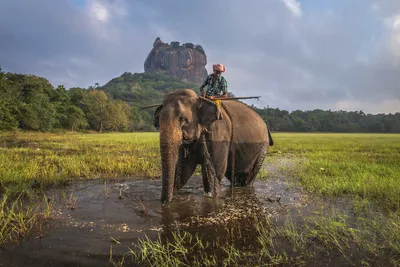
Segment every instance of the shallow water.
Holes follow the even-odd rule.
[[[160,233],[179,228],[198,233],[203,237],[218,235],[219,231],[213,230],[223,228],[229,224],[248,219],[257,214],[264,214],[270,217],[277,217],[287,214],[290,210],[307,204],[307,197],[298,191],[288,186],[284,180],[278,179],[267,181],[256,181],[252,187],[244,188],[231,188],[228,181],[224,180],[221,189],[221,197],[217,199],[204,197],[201,177],[192,177],[184,188],[174,195],[173,203],[163,207],[160,202],[161,192],[161,180],[136,180],[107,182],[100,180],[78,182],[71,186],[60,189],[52,189],[46,193],[55,207],[54,220],[49,228],[44,228],[44,238],[31,237],[20,244],[9,244],[0,249],[0,266],[107,266],[113,238],[121,244],[113,246],[113,255],[120,255],[127,252],[127,247],[138,239],[147,236],[152,239],[156,239]],[[243,224],[243,230],[247,225]]]

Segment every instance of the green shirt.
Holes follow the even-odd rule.
[[[209,74],[202,85],[202,87],[208,86],[207,87],[206,92],[206,96],[212,96],[226,94],[227,92],[227,83],[226,79],[222,76],[220,76],[216,79],[215,83],[211,83],[213,82],[213,75],[215,74],[211,73],[213,74]]]

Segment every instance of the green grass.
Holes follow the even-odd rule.
[[[334,266],[398,266],[400,262],[399,231],[399,217],[380,218],[384,220],[378,223],[360,218],[354,222],[349,217],[342,213],[334,210],[328,215],[319,215],[305,216],[295,221],[289,217],[281,224],[267,217],[250,220],[247,224],[253,224],[253,232],[246,233],[250,242],[243,242],[244,237],[238,234],[238,228],[233,229],[225,226],[225,239],[213,239],[183,230],[172,232],[170,236],[160,235],[155,241],[146,237],[138,240],[122,258],[123,262],[134,263],[143,266],[283,266],[307,266],[324,265],[322,261],[335,263]]]
[[[161,176],[158,133],[121,133],[91,134],[69,133],[61,134],[39,133],[17,133],[0,133],[0,183],[2,187],[12,186],[21,190],[33,184],[43,185],[81,178],[93,179],[103,177],[107,178],[134,177],[157,179]],[[284,174],[293,177],[308,191],[327,196],[339,196],[348,195],[374,201],[382,206],[395,210],[400,209],[400,134],[347,134],[273,133],[275,144],[271,149],[265,162],[273,164],[277,160],[284,158],[291,159],[298,164],[293,168],[285,167]],[[269,176],[263,171],[259,174],[260,178]]]
[[[28,199],[25,195],[21,194],[15,199],[11,199],[9,193],[5,192],[0,199],[0,245],[9,242],[17,242],[23,238],[29,236],[35,231],[40,238],[42,234],[42,225],[51,218],[52,206],[47,200],[46,195],[42,198],[32,195]]]
[[[308,191],[325,196],[353,196],[373,201],[382,207],[393,210],[400,210],[400,134],[345,134],[275,133],[275,144],[270,150],[270,156],[265,160],[269,163],[273,163],[282,158],[289,158],[296,162],[295,167],[283,169],[284,174],[294,178]]]
[[[382,261],[390,267],[400,263],[400,134],[377,134],[273,133],[275,144],[269,151],[265,164],[273,166],[274,171],[262,170],[259,175],[259,179],[284,178],[317,196],[350,199],[351,217],[348,209],[306,216],[294,220],[291,216],[282,224],[276,224],[269,221],[255,223],[256,235],[245,240],[253,240],[237,248],[234,242],[204,240],[198,236],[183,232],[174,233],[169,241],[142,239],[128,253],[132,260],[148,265],[157,264],[181,266],[195,266],[205,262],[210,266],[256,266],[261,264],[280,265],[303,265],[331,255],[340,255],[345,264],[351,263],[374,266],[385,255]],[[4,192],[0,198],[0,243],[17,239],[29,233],[49,211],[38,208],[39,204],[23,206],[20,198],[14,198],[20,195],[29,195],[30,188],[81,179],[110,178],[138,178],[159,179],[161,174],[158,133],[117,133],[95,134],[70,133],[60,134],[15,132],[17,133],[0,133],[0,192]],[[356,250],[362,259],[352,259]]]
[[[160,163],[157,133],[137,133],[85,134],[71,133],[61,134],[39,133],[2,133],[0,137],[0,185],[4,187],[12,186],[16,190],[21,190],[32,185],[44,185],[63,182],[79,178],[95,179],[105,177],[105,178],[134,177],[156,178],[160,177]]]

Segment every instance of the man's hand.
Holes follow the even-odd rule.
[[[202,97],[206,97],[206,94],[203,88],[204,87],[200,87],[200,94]]]

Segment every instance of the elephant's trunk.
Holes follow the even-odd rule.
[[[179,126],[178,122],[170,121],[169,122],[160,124],[160,148],[162,168],[162,190],[161,201],[164,203],[171,202],[174,189],[175,171],[179,150],[182,143],[182,132]],[[160,120],[161,122],[164,120]]]

